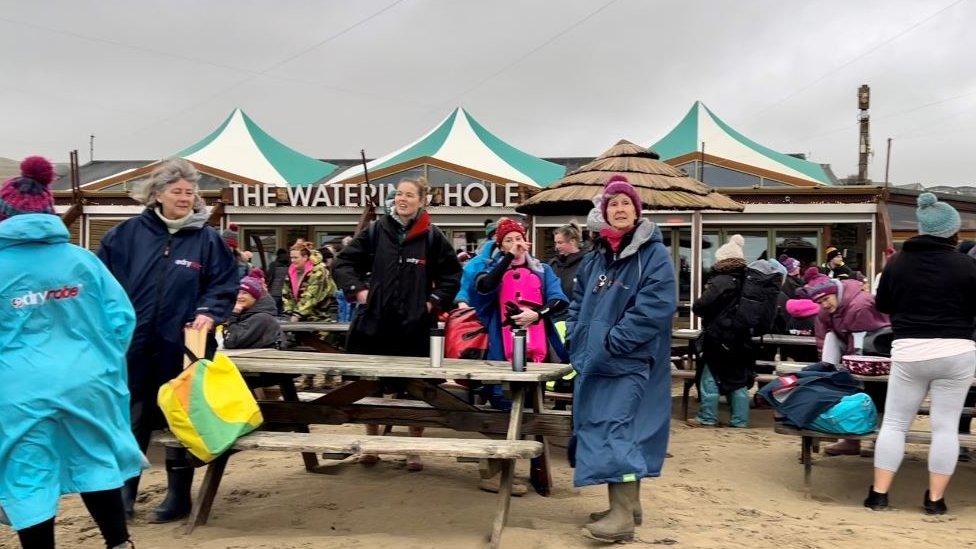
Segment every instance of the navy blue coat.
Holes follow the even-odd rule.
[[[673,265],[659,229],[651,222],[642,219],[629,243],[625,240],[618,255],[610,253],[606,242],[599,240],[579,269],[567,327],[571,362],[579,374],[575,380],[573,418],[576,441],[574,482],[577,486],[634,481],[644,477],[659,477],[667,449],[671,411],[670,349],[672,319],[676,309],[677,297]]]
[[[224,321],[232,311],[239,285],[236,260],[216,230],[206,225],[207,212],[198,212],[188,225],[171,236],[166,226],[154,211],[147,208],[142,214],[126,221],[109,231],[102,240],[98,255],[126,291],[136,313],[136,328],[127,354],[130,390],[135,394],[153,394],[159,385],[175,377],[182,371],[185,323],[192,322],[197,314],[209,315],[217,323]]]

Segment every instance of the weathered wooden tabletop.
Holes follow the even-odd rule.
[[[279,322],[283,331],[288,332],[348,332],[350,323],[322,322]]]
[[[766,335],[755,337],[753,340],[760,343],[770,345],[799,345],[816,346],[816,338],[813,336],[805,336],[785,334],[766,334]]]
[[[440,368],[431,367],[430,359],[425,357],[404,357],[283,351],[268,349],[252,349],[248,350],[227,350],[221,351],[232,359],[240,371],[245,373],[342,375],[370,379],[393,378],[420,379],[467,379],[485,382],[542,382],[559,379],[570,372],[573,368],[568,364],[542,363],[528,363],[525,372],[513,372],[510,363],[502,361],[444,359]]]

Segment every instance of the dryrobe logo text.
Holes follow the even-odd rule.
[[[185,259],[178,259],[173,262],[177,265],[189,268],[196,270],[201,270],[203,265],[198,262]]]
[[[82,285],[75,286],[66,286],[61,288],[38,292],[31,291],[20,297],[11,299],[11,304],[14,309],[20,309],[35,306],[41,306],[46,304],[53,300],[58,300],[73,299],[78,297],[82,290]]]

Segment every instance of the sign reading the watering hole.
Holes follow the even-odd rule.
[[[395,193],[395,185],[359,185],[323,184],[308,186],[284,187],[234,184],[228,186],[232,196],[232,205],[242,207],[272,207],[283,206],[306,207],[341,207],[358,208],[366,206],[372,196],[378,195],[378,204],[384,204],[387,197]],[[521,203],[522,197],[517,182],[500,185],[478,182],[462,184],[447,184],[432,188],[428,205],[464,208],[496,207],[513,208]]]

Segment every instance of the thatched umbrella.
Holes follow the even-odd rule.
[[[586,215],[593,206],[591,199],[601,192],[608,178],[615,173],[623,174],[638,191],[645,210],[710,210],[743,211],[742,205],[672,166],[659,160],[658,154],[626,140],[621,140],[594,160],[561,178],[546,189],[534,195],[517,208],[518,212],[534,215]]]
[[[533,215],[563,215],[586,216],[593,207],[592,199],[601,192],[610,175],[623,174],[638,191],[645,210],[654,211],[668,210],[691,211],[691,252],[693,265],[700,265],[702,258],[702,210],[742,211],[744,206],[661,160],[656,153],[626,140],[622,140],[594,160],[570,173],[521,204],[516,211]],[[691,301],[700,296],[699,269],[691,268]],[[690,326],[696,326],[694,315],[689,313]]]

